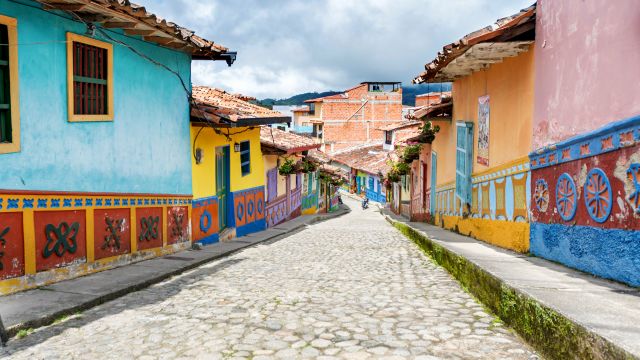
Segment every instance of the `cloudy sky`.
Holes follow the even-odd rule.
[[[532,0],[259,0],[157,0],[144,2],[148,9],[167,19],[194,30],[197,34],[239,52],[236,63],[229,69],[224,62],[196,61],[193,66],[193,84],[214,86],[260,98],[283,98],[303,92],[314,91],[341,90],[363,81],[400,81],[406,84],[423,69],[424,64],[434,58],[443,45],[453,42],[468,33],[493,23],[496,19],[513,14],[531,4]]]

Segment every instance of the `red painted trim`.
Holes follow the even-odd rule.
[[[141,193],[127,193],[105,192],[81,192],[59,191],[24,190],[8,190],[0,189],[0,195],[4,194],[13,195],[47,195],[86,196],[112,196],[116,197],[120,196],[137,197],[184,197],[193,198],[193,194],[163,194]]]

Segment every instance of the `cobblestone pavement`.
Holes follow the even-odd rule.
[[[404,358],[427,359],[445,358],[520,359],[537,358],[533,351],[508,329],[498,323],[441,268],[433,264],[407,239],[386,222],[373,208],[363,211],[354,202],[353,211],[345,216],[315,225],[282,240],[249,248],[230,257],[216,261],[164,282],[99,306],[58,324],[41,329],[19,340],[12,340],[0,354],[18,359],[123,359],[127,358],[280,359],[310,358],[327,359]]]

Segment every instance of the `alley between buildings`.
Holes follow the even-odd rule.
[[[353,211],[345,216],[314,225],[281,240],[256,246],[200,267],[164,282],[104,304],[54,325],[38,330],[22,339],[13,339],[0,354],[18,359],[45,359],[199,358],[206,359],[331,358],[359,359],[370,358],[414,358],[418,359],[453,358],[492,358],[528,359],[537,357],[527,345],[485,310],[444,270],[430,261],[414,244],[386,222],[376,209],[361,210],[356,202],[346,199]]]

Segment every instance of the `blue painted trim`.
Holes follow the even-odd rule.
[[[561,218],[566,221],[569,221],[573,219],[576,213],[578,204],[576,184],[569,174],[564,173],[559,176],[556,185],[555,193],[556,195],[556,208]],[[568,189],[566,194],[559,194],[560,184],[563,179],[567,182]],[[565,205],[571,202],[573,203],[573,207],[570,213],[565,215],[564,209],[560,201],[564,201],[564,205]]]
[[[201,232],[206,233],[208,232],[211,227],[213,223],[213,218],[210,212],[206,210],[202,213],[202,214],[199,221],[199,225]],[[206,219],[206,224],[205,222]]]
[[[610,215],[612,210],[613,200],[613,195],[611,186],[608,178],[604,172],[598,168],[593,168],[587,175],[587,179],[584,186],[583,191],[584,195],[585,205],[589,214],[593,220],[600,223],[604,223],[608,219]],[[607,199],[601,198],[599,193],[592,194],[597,196],[596,201],[602,200],[607,201],[608,205],[605,209],[605,214],[599,217],[595,216],[597,215],[589,205],[588,191],[587,188],[588,184],[594,179],[597,174],[604,180],[604,184],[610,197]]]
[[[201,198],[197,199],[193,199],[192,206],[194,209],[197,208],[208,205],[213,204],[218,202],[218,200],[217,196],[213,196],[209,197]]]
[[[622,147],[620,140],[620,134],[624,133],[633,132],[633,137],[635,141],[640,140],[640,116],[635,116],[630,118],[612,123],[593,131],[588,132],[575,136],[563,141],[534,151],[529,154],[532,169],[542,168],[558,164],[598,155],[617,150]],[[602,149],[601,141],[611,136],[612,138],[612,147],[605,150]],[[587,144],[589,148],[589,154],[581,156],[580,147]],[[569,148],[571,156],[567,159],[562,159],[562,152]],[[550,155],[555,153],[555,160],[550,163]],[[539,159],[545,159],[545,164],[539,166]],[[536,165],[532,165],[535,160]]]
[[[236,229],[236,236],[239,237],[247,235],[253,233],[265,230],[267,227],[266,220],[264,219],[260,219],[262,220],[257,220],[249,224],[241,226],[237,228]]]
[[[214,234],[208,236],[197,241],[195,242],[198,243],[199,243],[203,245],[208,245],[213,244],[219,242],[219,235],[218,233],[214,233]]]
[[[531,239],[530,250],[533,255],[561,263],[567,266],[605,278],[611,279],[626,283],[632,286],[640,286],[640,231],[617,229],[605,229],[598,227],[576,225],[554,224],[547,224],[532,222],[530,228]]]
[[[632,163],[627,171],[627,175],[631,178],[633,182],[633,186],[634,190],[633,190],[632,194],[627,197],[628,200],[633,203],[635,213],[640,214],[640,163]]]

